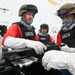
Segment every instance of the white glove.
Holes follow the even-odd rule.
[[[43,51],[47,49],[47,48],[44,44],[38,41],[27,40],[27,43],[26,41],[25,46],[29,48],[33,48],[37,54],[41,54],[45,52]]]
[[[47,51],[44,55],[42,59],[42,64],[47,71],[48,71],[52,68],[60,70],[62,69],[66,69],[70,71],[68,72],[70,72],[74,75],[75,75],[75,63],[74,65],[75,61],[75,53],[71,53],[62,51],[58,51],[52,50],[51,51]]]
[[[75,52],[75,48],[68,47],[67,45],[63,46],[59,49],[62,51],[68,52],[72,53]]]
[[[44,51],[45,50],[48,48],[42,43],[38,41],[34,41],[21,38],[8,37],[7,37],[4,42],[4,44],[6,47],[13,48],[23,48],[28,47],[29,48],[33,48],[37,54],[42,54]]]
[[[52,51],[47,51],[44,55],[42,59],[42,64],[47,71],[48,69],[48,71],[52,68],[60,70],[61,69],[68,69],[67,63],[68,65],[69,61],[70,57],[69,59],[69,54],[66,52],[61,51],[51,50]]]

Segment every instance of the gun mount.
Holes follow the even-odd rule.
[[[17,72],[19,72],[19,75],[26,75],[21,70],[23,67],[28,68],[31,65],[39,62],[41,63],[41,59],[42,59],[43,54],[40,55],[35,53],[35,51],[32,48],[25,48],[24,50],[23,48],[19,48],[19,49],[14,49],[12,51],[9,52],[8,50],[6,50],[3,52],[3,59],[2,60],[0,60],[0,74],[2,74],[2,75],[6,75],[6,74],[2,74],[2,73],[8,72],[9,73],[11,71],[13,72],[12,75],[13,75],[14,72],[13,71],[15,71],[16,70]],[[49,44],[47,45],[47,50],[46,51],[49,51],[49,50],[55,49],[55,50],[60,50],[59,46],[55,44]],[[7,75],[9,75],[8,73]],[[12,71],[12,70],[14,70]],[[15,74],[14,74],[15,75]],[[28,75],[28,74],[27,75]]]

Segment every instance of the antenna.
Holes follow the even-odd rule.
[[[5,8],[0,8],[1,11],[2,9],[4,12],[5,14],[7,10],[8,11],[10,10]]]

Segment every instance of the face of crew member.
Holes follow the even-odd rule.
[[[48,30],[46,28],[42,28],[41,31],[43,34],[46,34]]]
[[[24,13],[23,18],[23,22],[24,20],[27,24],[31,24],[33,21],[34,17],[34,13],[30,12],[25,12],[27,13]]]
[[[70,15],[66,15],[61,17],[62,21],[63,19],[67,19],[74,16],[71,14]]]
[[[68,25],[68,26],[74,23],[74,16],[71,14],[63,16],[61,18],[63,22],[64,25]]]

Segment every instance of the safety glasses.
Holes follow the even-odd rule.
[[[57,15],[61,17],[61,16],[65,15],[71,11],[75,9],[75,7],[69,9],[65,8],[61,9],[57,11]]]

